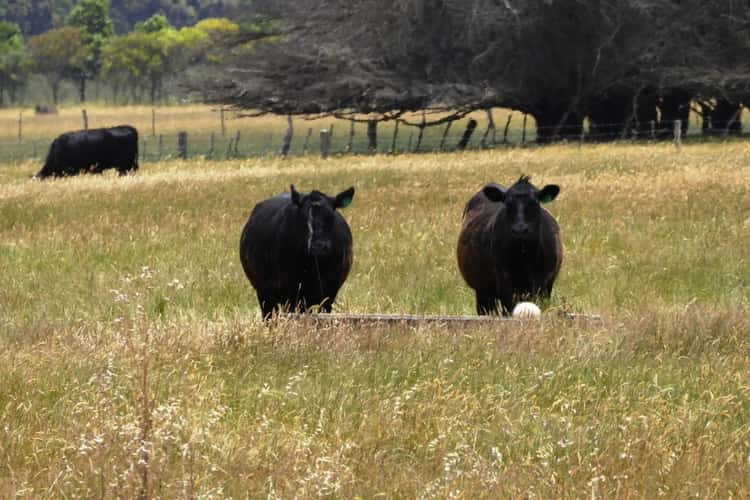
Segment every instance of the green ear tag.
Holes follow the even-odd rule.
[[[553,197],[549,195],[544,195],[540,200],[542,204],[545,204],[551,202],[553,199]]]
[[[352,202],[352,198],[350,197],[345,197],[347,198],[342,199],[340,203],[341,208],[345,208],[349,206]]]

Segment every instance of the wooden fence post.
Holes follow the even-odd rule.
[[[400,121],[396,120],[392,137],[390,152],[391,154],[395,154],[396,150],[397,139],[399,126]]]
[[[158,156],[157,161],[160,161],[163,157],[163,134],[159,134],[158,143]]]
[[[497,142],[496,143],[497,128],[495,124],[491,108],[490,107],[487,111],[489,121],[490,121],[492,132],[491,139],[491,143],[493,147],[495,146]]]
[[[238,148],[240,141],[240,130],[237,130],[234,142],[233,149],[233,155],[234,159],[239,157],[239,152]]]
[[[368,153],[373,154],[377,152],[377,128],[378,122],[375,120],[369,120],[367,128],[368,146]]]
[[[681,140],[682,134],[682,121],[678,119],[674,121],[674,142],[677,150],[680,150],[682,144]]]
[[[494,147],[495,141],[495,137],[496,129],[493,117],[491,108],[487,108],[486,112],[488,119],[488,124],[484,134],[481,140],[481,148],[484,149],[488,147],[487,143],[487,139],[491,131],[492,133],[492,144]]]
[[[303,145],[302,152],[303,155],[307,154],[308,147],[309,145],[309,141],[313,130],[311,126],[307,132],[305,140]]]
[[[414,149],[414,152],[418,152],[420,151],[424,133],[426,127],[423,123],[418,126],[419,130],[417,140],[417,142]]]
[[[225,122],[224,108],[222,106],[220,109],[220,115],[221,131],[222,137],[225,137],[226,133]]]
[[[147,153],[147,142],[145,138],[145,136],[142,141],[142,162],[144,162],[146,161]]]
[[[503,137],[503,144],[507,144],[507,139],[509,128],[509,126],[511,122],[513,114],[511,112],[508,116],[504,130]]]
[[[351,153],[353,147],[353,143],[355,132],[355,124],[354,120],[350,120],[350,127],[348,139],[347,144],[345,148],[345,152],[350,153]]]
[[[84,108],[83,110],[82,108],[83,126],[84,130],[88,130],[88,119],[87,110]]]
[[[288,113],[287,118],[287,130],[283,138],[280,153],[282,157],[286,158],[289,152],[293,135],[293,128],[292,115]]]
[[[439,147],[439,151],[443,151],[444,149],[445,142],[448,135],[450,129],[452,125],[453,121],[449,121],[446,126],[443,132]]]
[[[185,131],[180,131],[178,134],[178,154],[179,158],[183,159],[187,159],[188,151],[188,133]]]
[[[426,114],[424,110],[422,112],[422,121],[419,127],[419,131],[416,145],[414,151],[417,152],[421,149],[421,144],[423,139],[424,131],[424,130],[426,126]]]
[[[650,140],[655,140],[656,138],[656,124],[654,120],[650,120]]]
[[[735,113],[732,116],[728,122],[723,134],[726,138],[729,134],[731,128],[735,121],[737,121],[740,117],[742,113],[743,109],[743,107],[739,107]],[[740,132],[741,134],[741,129]]]
[[[211,131],[210,137],[209,150],[207,154],[207,157],[212,158],[215,152],[215,133]]]
[[[522,142],[521,140],[522,145],[525,145],[526,139],[526,132],[527,118],[527,114],[524,114],[523,118],[522,135]]]
[[[331,143],[331,134],[330,130],[321,129],[320,134],[320,143],[321,155],[324,160],[328,157]]]
[[[156,117],[155,108],[152,108],[151,113],[151,120],[152,136],[156,136]]]
[[[476,120],[470,119],[467,125],[462,137],[457,146],[457,150],[464,150],[467,146],[471,139],[471,137],[477,125]]]
[[[20,142],[22,141],[23,133],[22,135],[23,122],[22,111],[19,112],[18,125],[18,141]]]

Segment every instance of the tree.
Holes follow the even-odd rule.
[[[225,81],[205,84],[210,89],[209,99],[245,108],[284,113],[377,113],[382,120],[399,117],[410,111],[452,111],[451,116],[432,120],[431,124],[459,117],[475,109],[504,106],[532,114],[536,118],[538,140],[543,142],[560,137],[580,137],[585,114],[592,98],[626,78],[629,69],[638,66],[639,51],[649,39],[640,40],[650,11],[634,0],[578,1],[531,0],[513,5],[512,1],[477,0],[473,2],[454,0],[365,0],[353,3],[342,0],[307,0],[288,3],[287,29],[279,43],[262,44],[242,54],[227,68]]]
[[[17,92],[25,85],[27,77],[27,57],[22,36],[19,29],[16,25],[2,21],[0,21],[0,107],[4,106],[6,93],[12,103],[17,99]]]
[[[160,13],[156,13],[145,21],[136,23],[134,30],[139,32],[148,33],[156,33],[162,30],[173,28],[166,16]]]
[[[109,16],[109,0],[79,0],[66,19],[66,25],[80,28],[84,38],[84,43],[89,47],[86,56],[74,70],[78,81],[80,102],[86,102],[86,81],[95,77],[99,72],[101,65],[101,52],[103,46],[109,38],[113,36],[113,23]]]
[[[730,106],[716,105],[712,110],[721,123],[731,122],[738,103],[750,96],[750,80],[746,55],[750,47],[750,11],[747,0],[475,0],[471,2],[456,0],[289,0],[277,3],[285,13],[285,26],[276,43],[255,44],[249,52],[233,47],[237,58],[202,84],[209,101],[230,104],[241,108],[280,113],[328,113],[351,116],[375,113],[379,119],[402,119],[406,112],[418,110],[451,112],[451,116],[429,119],[428,124],[458,117],[472,110],[503,106],[531,114],[536,120],[538,142],[582,136],[584,117],[590,117],[590,135],[609,140],[649,128],[652,121],[662,135],[671,132],[674,120],[680,119],[685,127],[692,97],[730,100]]]
[[[193,25],[200,17],[201,5],[216,2],[211,0],[144,0],[136,1],[112,0],[112,15],[117,32],[123,34],[133,30],[136,24],[158,14],[164,15],[169,21],[171,25],[180,27]],[[224,4],[233,4],[225,0],[220,0],[221,5],[219,11],[232,6],[224,7]]]
[[[123,36],[114,38],[104,49],[102,59],[102,77],[113,85],[118,92],[124,86],[129,86],[134,100],[138,100],[139,94],[146,91],[152,104],[163,94],[165,80],[181,74],[195,61],[206,55],[209,45],[210,36],[208,30],[195,27],[188,27],[177,30],[169,25],[164,16],[157,15],[137,25],[137,30]]]
[[[34,71],[41,74],[47,79],[52,91],[53,102],[57,105],[59,97],[59,86],[63,79],[76,75],[82,65],[90,56],[90,47],[85,44],[84,37],[82,30],[76,27],[66,27],[49,31],[29,39],[28,48],[32,63],[32,67]]]
[[[70,0],[64,0],[56,2],[52,0],[8,0],[4,2],[0,2],[0,18],[14,24],[18,25],[21,33],[28,37],[34,35],[39,34],[53,28],[58,7],[54,4],[68,4]],[[62,5],[68,9],[71,5]]]
[[[194,28],[207,35],[202,41],[202,45],[195,48],[196,55],[202,62],[215,63],[220,63],[224,61],[226,54],[223,49],[226,43],[239,33],[240,27],[237,23],[225,18],[207,18],[197,23]]]
[[[162,76],[163,58],[162,44],[155,34],[135,31],[128,34],[114,38],[103,48],[102,59],[101,77],[113,86],[116,99],[121,89],[128,88],[134,101],[139,99],[139,90],[147,88],[151,82],[152,100],[155,95],[156,84]]]

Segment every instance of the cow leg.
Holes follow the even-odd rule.
[[[322,312],[330,312],[335,298],[335,293],[333,299],[323,291],[324,295],[322,296],[320,290],[308,290],[310,289],[304,291],[303,301],[305,306],[301,309],[306,312],[311,309],[314,311],[319,309]]]
[[[321,310],[326,313],[331,313],[333,304],[335,297],[334,298],[334,299],[324,299],[320,305]]]
[[[500,301],[502,305],[502,316],[511,316],[512,312],[515,305],[515,299],[511,293],[505,293],[501,295]]]
[[[270,320],[274,313],[277,308],[277,304],[273,301],[268,299],[268,297],[264,295],[257,291],[257,296],[258,300],[261,310],[263,319],[266,321]]]
[[[476,306],[478,315],[498,315],[497,302],[495,295],[491,293],[476,291]]]

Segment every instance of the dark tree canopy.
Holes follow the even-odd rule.
[[[293,0],[279,3],[284,13],[284,30],[265,43],[235,44],[236,59],[221,69],[224,77],[204,82],[202,89],[210,101],[263,112],[302,114],[321,113],[366,115],[386,120],[410,111],[453,111],[457,117],[471,110],[502,106],[530,113],[537,121],[539,141],[582,135],[584,117],[590,117],[590,134],[609,139],[653,129],[668,130],[675,119],[685,119],[691,100],[702,99],[719,124],[728,124],[733,109],[750,100],[747,55],[750,44],[750,2],[746,0],[483,0],[356,0]]]

